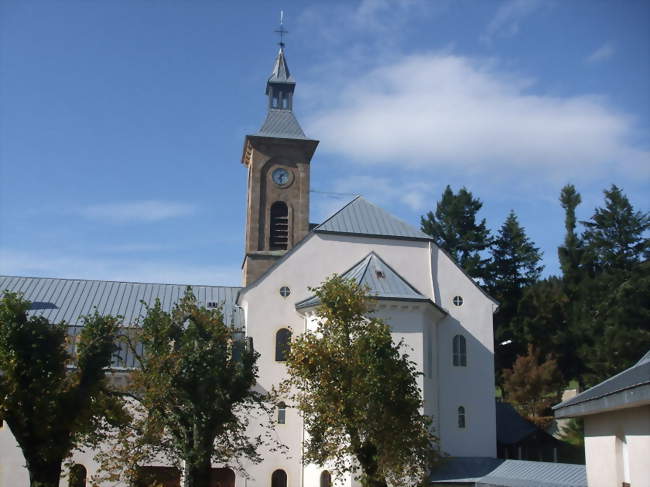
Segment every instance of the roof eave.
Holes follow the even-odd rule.
[[[615,410],[650,405],[650,380],[641,384],[637,384],[627,388],[608,394],[599,397],[564,405],[566,403],[561,403],[553,407],[555,417],[558,419],[562,418],[579,417],[593,414],[597,414]]]

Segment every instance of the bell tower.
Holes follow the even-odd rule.
[[[261,128],[257,133],[246,136],[243,149],[242,162],[248,170],[247,220],[243,269],[243,282],[245,286],[255,281],[276,261],[306,236],[309,231],[309,196],[310,162],[319,141],[307,138],[293,113],[293,96],[296,84],[289,70],[284,51],[284,43],[280,41],[280,49],[276,57],[272,73],[266,84],[267,106],[267,116]]]

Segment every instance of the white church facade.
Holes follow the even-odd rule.
[[[389,324],[396,342],[403,338],[420,372],[418,382],[423,395],[425,414],[430,415],[442,452],[454,457],[496,457],[496,438],[492,316],[498,304],[480,289],[430,237],[359,196],[319,225],[309,225],[309,198],[310,164],[319,141],[306,137],[292,111],[295,85],[281,47],[267,85],[268,113],[260,132],[246,136],[242,161],[248,172],[247,223],[242,287],[191,285],[199,302],[207,306],[222,305],[227,319],[243,327],[260,354],[258,385],[268,391],[287,376],[282,344],[313,325],[315,304],[310,291],[334,273],[342,274],[368,286],[374,298],[375,315]],[[0,276],[0,290],[18,291],[33,303],[33,311],[54,321],[67,320],[73,333],[80,317],[96,307],[99,312],[125,316],[125,324],[134,323],[144,310],[139,301],[152,302],[157,296],[168,310],[184,291],[185,285],[155,284]],[[289,455],[266,452],[262,463],[245,467],[249,478],[236,474],[226,480],[232,487],[315,487],[321,485],[324,468],[301,463],[304,432],[298,411],[288,408],[277,415],[276,437],[289,448]],[[21,453],[7,426],[0,429],[0,487],[28,485],[28,476]],[[92,452],[75,454],[74,462],[85,466],[88,482],[97,469]],[[125,368],[132,366],[128,361],[115,365]]]

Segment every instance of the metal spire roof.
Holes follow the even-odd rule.
[[[343,278],[352,279],[359,284],[368,288],[368,294],[376,299],[386,299],[416,301],[431,301],[419,292],[376,254],[371,251],[367,256],[342,275]],[[300,309],[317,305],[321,302],[315,295],[297,303],[295,308]]]
[[[284,48],[285,47],[281,46],[277,55],[274,65],[272,73],[268,80],[268,83],[286,83],[295,84],[295,81],[291,75],[288,66],[285,56],[284,52]],[[267,95],[268,93],[268,84],[267,86]]]
[[[299,124],[293,112],[289,110],[277,109],[269,109],[267,116],[260,130],[254,135],[258,136],[282,138],[295,139],[308,139]]]
[[[362,197],[358,196],[327,220],[315,228],[314,232],[353,234],[359,234],[372,236],[424,240],[431,240],[431,237],[425,234],[416,228],[395,217]]]

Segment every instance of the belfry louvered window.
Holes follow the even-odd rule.
[[[270,211],[270,250],[286,250],[288,246],[288,235],[289,231],[288,210],[286,203],[279,201],[272,204]]]

